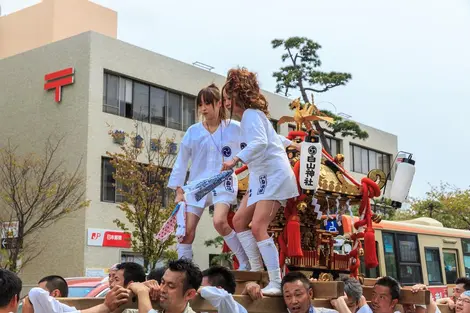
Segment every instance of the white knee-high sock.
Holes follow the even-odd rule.
[[[238,238],[249,260],[251,271],[260,271],[264,270],[261,256],[255,239],[251,231],[252,230],[248,230],[243,232],[237,233]]]
[[[179,244],[177,245],[178,259],[186,258],[185,259],[193,260],[192,259],[193,257],[192,244]]]
[[[235,255],[237,258],[240,265],[240,270],[248,270],[249,263],[248,258],[245,252],[235,231],[231,230],[233,231],[229,234],[223,237],[228,246]]]
[[[279,261],[279,256],[278,251],[276,247],[272,238],[267,239],[256,243],[266,266],[268,272],[276,270],[280,268]]]
[[[269,277],[269,285],[262,289],[262,293],[266,295],[281,295],[280,285],[281,287],[281,276],[278,251],[276,247],[272,238],[267,239],[257,243],[262,256],[267,268]]]

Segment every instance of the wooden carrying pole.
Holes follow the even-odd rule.
[[[282,297],[266,297],[257,301],[253,301],[248,296],[240,295],[234,295],[234,299],[247,309],[248,313],[284,313],[287,311]],[[311,284],[315,298],[311,303],[316,307],[331,308],[330,300],[338,297],[344,295],[344,286],[343,282],[338,282],[316,282]],[[429,304],[430,295],[430,291],[421,291],[417,293],[412,293],[407,289],[401,289],[401,296],[400,304]],[[68,305],[73,306],[79,310],[86,309],[97,305],[103,303],[104,298],[63,298],[58,300]],[[216,309],[198,295],[190,304],[193,310],[197,312],[216,312]],[[238,274],[236,278],[238,282],[242,282],[253,281],[253,275],[243,276],[246,274]],[[363,286],[363,294],[369,302],[372,294],[372,286]],[[438,305],[442,313],[452,313],[446,305]],[[137,301],[126,304],[125,308],[130,308],[137,309]],[[262,273],[256,280],[259,282],[263,281]],[[157,303],[152,304],[156,310],[160,309]]]

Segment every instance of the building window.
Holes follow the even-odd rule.
[[[425,256],[426,264],[428,279],[430,285],[439,285],[443,284],[440,257],[439,248],[425,248]]]
[[[371,170],[375,169],[379,169],[383,171],[387,176],[390,170],[390,155],[388,154],[361,147],[356,145],[350,144],[351,153],[352,161],[352,171],[357,173],[368,174]]]
[[[341,153],[341,140],[331,137],[326,137],[326,140],[330,148],[331,156],[334,157],[338,154]]]
[[[470,239],[462,239],[463,251],[464,264],[465,272],[465,277],[469,277],[470,279]],[[453,281],[451,282],[447,282],[449,285],[449,283],[453,283]]]
[[[279,129],[278,120],[272,119],[270,119],[270,121],[274,129],[277,133],[279,133]]]
[[[419,254],[419,249],[416,235],[389,233],[382,233],[384,245],[384,250],[386,269],[387,275],[395,278],[405,285],[414,285],[412,284],[422,283],[422,275]]]
[[[103,103],[103,110],[104,112],[158,125],[184,131],[196,121],[196,112],[195,97],[174,92],[161,88],[109,73],[104,73]]]
[[[112,159],[102,157],[102,169],[101,190],[102,188],[101,195],[101,201],[110,202],[115,202],[117,203],[125,201],[125,197],[117,190],[123,189],[121,185],[115,181],[113,176],[116,170],[113,166],[110,161]]]
[[[121,203],[126,201],[126,197],[117,191],[121,189],[126,190],[121,184],[116,182],[113,176],[116,171],[112,164],[110,158],[102,157],[102,167],[101,190],[101,201],[106,202]],[[166,206],[169,204],[170,196],[174,195],[174,191],[168,188],[161,188],[160,198],[162,202],[162,206]],[[167,183],[158,180],[154,177],[147,177],[147,174],[142,174],[142,179],[147,181],[148,186],[153,186],[157,185],[163,186]],[[143,163],[142,166],[146,166]],[[165,169],[169,171],[171,169]],[[167,171],[166,174],[170,174]]]
[[[128,262],[132,262],[142,265],[140,266],[144,266],[144,259],[141,253],[132,252],[128,251],[121,251],[121,263]]]

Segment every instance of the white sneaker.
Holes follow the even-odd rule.
[[[281,288],[281,273],[279,267],[278,269],[270,271],[268,271],[269,280],[269,284],[264,288],[261,291],[263,295],[272,296],[280,296],[282,295]]]
[[[262,294],[268,296],[281,296],[282,294],[281,289],[281,285],[280,283],[271,281],[266,287],[261,290]]]

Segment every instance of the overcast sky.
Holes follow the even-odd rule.
[[[366,0],[243,0],[231,1],[199,0],[169,1],[139,0],[93,0],[118,12],[118,39],[125,41],[188,63],[199,61],[215,67],[214,71],[223,75],[233,66],[243,65],[258,73],[263,88],[274,92],[275,82],[271,75],[281,64],[279,51],[270,49],[270,41],[274,38],[285,38],[289,36],[306,36],[321,44],[320,56],[325,70],[350,72],[354,77],[349,84],[316,97],[322,108],[335,110],[328,102],[334,103],[338,112],[345,112],[360,122],[397,135],[399,149],[415,153],[417,171],[410,196],[422,196],[429,188],[429,184],[437,185],[441,180],[466,189],[470,184],[470,172],[467,159],[470,155],[470,143],[467,127],[470,123],[470,0],[400,0],[388,1]],[[0,0],[3,14],[7,14],[38,2],[38,0]]]

